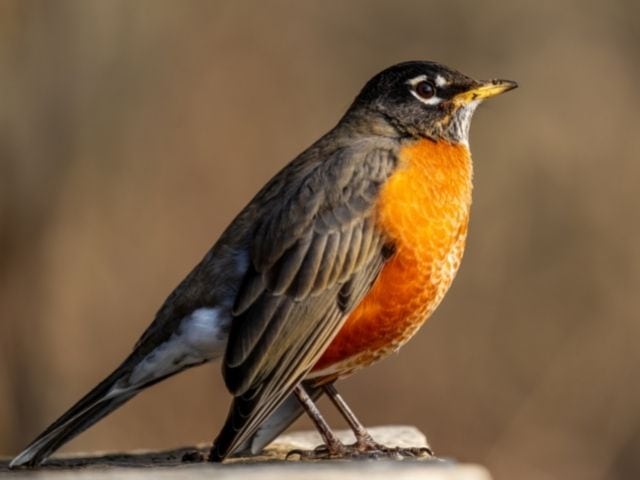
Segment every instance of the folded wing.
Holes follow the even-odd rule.
[[[382,268],[389,242],[375,226],[374,206],[381,186],[395,168],[395,156],[392,150],[357,144],[347,149],[339,149],[312,162],[309,158],[299,158],[266,186],[256,200],[265,207],[254,229],[250,250],[250,264],[235,302],[234,315],[223,365],[224,379],[234,398],[226,424],[215,442],[212,459],[223,459],[244,445],[273,411],[282,403],[313,366],[338,331],[348,314],[363,298]]]

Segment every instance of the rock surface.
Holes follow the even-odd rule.
[[[8,471],[8,459],[0,459],[0,477],[17,479],[42,478],[83,480],[88,479],[108,480],[113,479],[138,480],[172,478],[179,477],[185,479],[247,480],[296,479],[314,480],[331,479],[362,480],[362,475],[367,475],[367,480],[385,479],[406,480],[491,480],[489,473],[481,466],[459,464],[427,455],[422,458],[333,460],[300,461],[296,455],[285,461],[287,453],[294,449],[311,450],[321,443],[319,435],[314,430],[285,434],[272,443],[261,456],[234,459],[224,465],[207,463],[199,460],[207,454],[208,444],[165,451],[138,451],[127,453],[62,455],[50,459],[46,466],[36,470]],[[379,443],[400,447],[429,447],[426,438],[417,428],[407,426],[371,427],[370,432]],[[352,443],[354,439],[350,431],[338,431],[338,435],[346,443]]]

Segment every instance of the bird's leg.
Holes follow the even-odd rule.
[[[331,401],[346,421],[352,430],[356,438],[356,442],[353,446],[358,452],[366,452],[390,454],[397,454],[403,456],[423,456],[426,454],[433,457],[433,453],[429,447],[402,448],[398,447],[388,447],[375,441],[371,435],[357,418],[348,405],[337,391],[333,384],[327,384],[322,387],[325,392]]]
[[[384,451],[386,447],[376,442],[370,434],[358,419],[348,405],[337,391],[333,384],[327,384],[322,387],[325,392],[331,401],[346,421],[354,433],[356,440],[355,446],[358,451]]]
[[[337,391],[333,384],[327,384],[322,387],[326,394],[353,431],[356,439],[356,447],[361,450],[383,450],[385,447],[376,442],[364,426],[358,419],[345,401]]]
[[[313,422],[324,441],[324,445],[312,451],[305,451],[297,449],[292,451],[287,454],[287,458],[292,455],[298,455],[301,459],[332,458],[340,457],[344,456],[347,450],[341,441],[337,437],[323,417],[315,404],[304,389],[303,385],[298,385],[294,391],[295,395],[307,414]]]

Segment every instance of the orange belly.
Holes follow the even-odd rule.
[[[395,253],[386,264],[369,292],[348,318],[339,332],[310,373],[309,377],[329,380],[346,375],[388,355],[399,348],[416,332],[437,306],[450,286],[461,261],[466,235],[472,188],[472,167],[467,146],[422,140],[403,148],[399,155],[399,167],[382,189],[376,208],[376,224],[395,245]]]

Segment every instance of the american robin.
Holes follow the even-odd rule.
[[[385,450],[375,442],[335,390],[334,382],[392,353],[410,339],[439,304],[456,274],[464,249],[472,192],[472,165],[467,137],[473,112],[483,100],[516,87],[516,83],[508,80],[477,81],[436,62],[414,61],[391,66],[369,80],[337,125],[275,175],[236,217],[205,257],[168,297],[128,358],[112,373],[42,433],[12,461],[11,467],[39,464],[56,449],[149,386],[183,370],[222,357],[222,373],[233,399],[227,420],[212,447],[209,460],[220,461],[234,454],[257,453],[305,411],[323,436],[328,455]],[[352,447],[341,444],[319,413],[313,401],[326,393],[354,430],[357,441]]]

